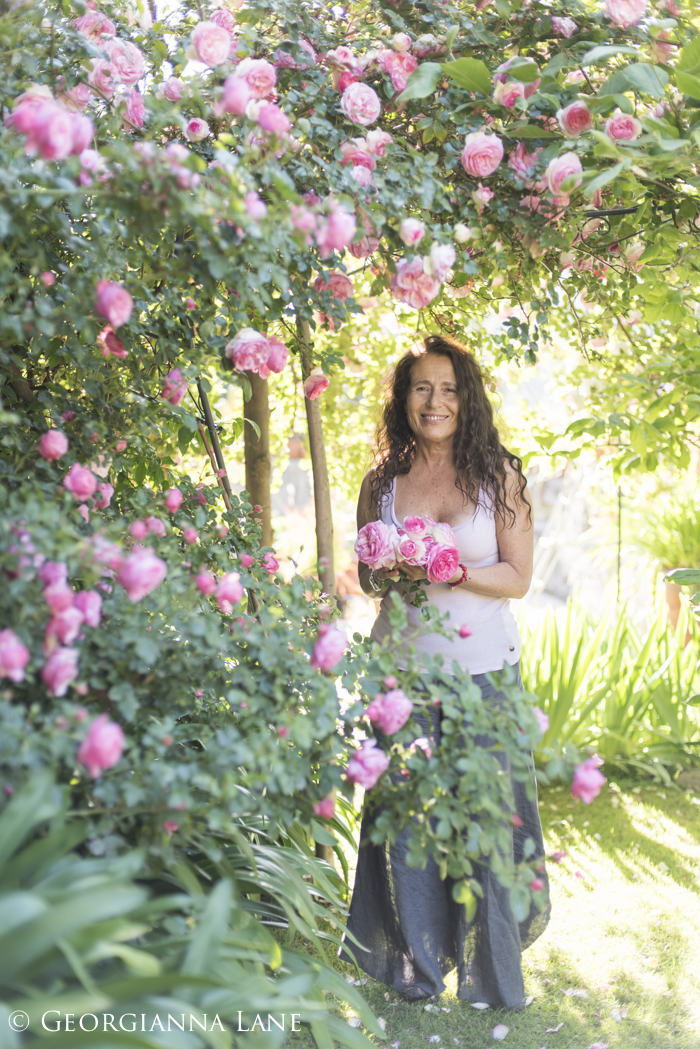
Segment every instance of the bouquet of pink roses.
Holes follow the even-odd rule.
[[[424,567],[430,583],[444,583],[456,573],[459,563],[459,554],[454,533],[448,524],[437,522],[426,516],[406,516],[402,528],[379,521],[370,522],[360,529],[354,548],[360,561],[366,564],[372,569],[387,568],[400,572],[402,564]]]

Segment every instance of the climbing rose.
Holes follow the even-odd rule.
[[[267,213],[267,206],[256,191],[252,190],[246,193],[244,200],[244,205],[248,216],[255,221],[257,221],[265,217]]]
[[[72,606],[74,598],[74,595],[72,590],[65,581],[56,581],[58,582],[48,584],[43,591],[43,596],[51,612],[55,615]]]
[[[210,21],[202,21],[197,24],[191,34],[191,40],[197,60],[211,67],[216,67],[227,60],[231,43],[231,36],[224,28]]]
[[[415,256],[411,259],[401,259],[396,266],[396,271],[391,278],[391,292],[395,298],[417,309],[427,306],[437,295],[440,289],[440,281],[424,272],[423,259],[419,256]]]
[[[222,111],[237,115],[243,115],[252,96],[250,88],[246,80],[232,73],[224,82],[223,97],[221,104]]]
[[[209,572],[202,571],[197,576],[195,580],[196,585],[199,592],[205,595],[211,594],[216,590],[217,584],[216,579]]]
[[[66,563],[62,562],[53,562],[47,561],[40,568],[38,574],[38,578],[47,586],[57,583],[66,583],[68,576],[68,567]]]
[[[101,349],[102,355],[107,358],[113,355],[118,358],[124,358],[128,356],[128,352],[121,341],[116,334],[112,325],[108,325],[97,335],[97,342]]]
[[[75,499],[80,502],[84,502],[94,494],[98,483],[95,475],[88,469],[79,465],[78,463],[74,463],[64,478],[63,483],[65,489],[72,493]]]
[[[372,788],[389,766],[390,762],[389,758],[376,744],[374,739],[364,741],[360,749],[356,751],[348,763],[346,771],[346,778],[351,783],[355,783],[367,790]]]
[[[194,142],[201,141],[210,134],[210,128],[208,122],[200,118],[190,118],[185,125],[185,135],[188,140]]]
[[[183,496],[178,488],[171,488],[167,493],[164,502],[167,509],[172,513],[176,513],[180,507],[183,501]]]
[[[235,75],[245,80],[253,98],[258,99],[268,98],[274,90],[277,82],[277,74],[275,68],[266,59],[256,59],[248,57],[242,60],[237,67]]]
[[[78,762],[86,767],[91,778],[95,779],[99,777],[103,771],[116,765],[122,756],[125,740],[124,734],[120,725],[110,720],[108,713],[103,713],[94,719],[90,725],[85,739],[78,748],[77,755]]]
[[[62,647],[57,647],[51,654],[42,668],[41,676],[50,693],[56,697],[62,697],[66,692],[71,682],[78,676],[78,662],[79,654],[77,649]]]
[[[126,86],[131,87],[146,74],[146,65],[144,57],[140,50],[131,42],[121,39],[112,39],[103,44],[103,49],[107,52],[110,62],[115,70],[116,79]]]
[[[186,528],[183,532],[183,537],[188,545],[194,545],[198,540],[198,530],[192,527],[190,528]]]
[[[181,101],[184,91],[184,84],[178,77],[170,77],[162,86],[163,95],[168,101],[175,102]]]
[[[368,126],[377,120],[381,112],[381,101],[374,89],[363,83],[358,82],[349,85],[344,91],[341,97],[340,105],[345,116],[353,122],[364,126]]]
[[[89,10],[84,15],[74,20],[73,25],[77,31],[95,44],[99,44],[106,38],[115,36],[117,31],[114,23],[105,15],[101,11]]]
[[[7,677],[16,683],[21,683],[24,679],[24,669],[30,658],[30,652],[10,628],[0,631],[0,678]]]
[[[145,117],[145,106],[143,97],[136,89],[132,89],[126,103],[125,114],[125,122],[134,128],[140,128],[143,126]]]
[[[289,348],[274,335],[269,337],[268,341],[270,349],[266,364],[267,369],[271,372],[277,373],[281,373],[286,365],[289,357]]]
[[[161,398],[167,401],[174,406],[179,405],[185,396],[189,386],[188,380],[182,376],[182,372],[179,368],[172,369],[165,378],[163,388],[161,394]]]
[[[335,802],[332,796],[324,797],[320,802],[314,802],[312,809],[314,815],[317,815],[327,819],[332,819],[335,814]]]
[[[163,560],[156,556],[153,550],[147,547],[137,549],[127,556],[120,566],[116,577],[118,582],[124,587],[130,600],[135,603],[140,601],[163,582],[167,574],[167,565]]]
[[[544,736],[549,727],[549,718],[539,707],[535,707],[533,710],[538,726],[540,733]]]
[[[567,152],[551,160],[545,172],[548,187],[555,196],[562,194],[561,185],[568,178],[576,176],[575,186],[578,187],[581,183],[582,166],[579,158],[574,152]]]
[[[385,567],[393,567],[396,561],[396,555],[395,544],[396,536],[392,529],[381,521],[374,521],[367,524],[359,531],[354,548],[359,560],[373,569]]]
[[[355,217],[337,206],[333,206],[327,217],[321,220],[318,224],[315,237],[321,258],[325,258],[334,250],[342,251],[352,242],[356,229]]]
[[[77,638],[83,622],[83,615],[77,607],[70,607],[63,610],[51,619],[46,629],[47,641],[53,634],[62,645],[69,645]]]
[[[625,28],[638,23],[644,15],[646,8],[646,0],[605,0],[605,13],[615,25]]]
[[[167,532],[165,524],[160,518],[158,518],[153,515],[149,515],[144,522],[149,532],[153,533],[157,536],[161,538],[165,537]]]
[[[390,691],[385,694],[379,694],[367,708],[367,714],[371,723],[379,728],[384,734],[391,735],[398,731],[408,720],[412,712],[413,706],[402,690],[397,688]]]
[[[321,631],[314,647],[310,662],[312,666],[325,672],[330,672],[342,658],[347,648],[347,638],[342,631],[334,627],[325,626]]]
[[[429,547],[426,569],[427,577],[431,583],[444,583],[454,575],[459,565],[459,553],[456,547],[438,542]]]
[[[234,18],[230,11],[225,9],[218,9],[210,16],[210,21],[224,29],[233,37],[236,31],[236,23]]]
[[[473,632],[470,627],[466,624],[462,624],[459,628],[459,634],[460,638],[465,639],[471,636]]]
[[[429,256],[423,260],[424,271],[440,282],[444,281],[456,260],[456,252],[454,248],[451,244],[442,244],[434,243],[431,248]]]
[[[324,374],[321,368],[314,368],[304,382],[304,394],[309,400],[313,400],[320,396],[329,386],[330,381]]]
[[[605,122],[605,132],[612,141],[618,141],[622,140],[633,141],[638,137],[642,130],[642,126],[639,120],[632,116],[623,113],[617,109],[614,114]]]
[[[525,179],[533,174],[532,170],[537,164],[539,155],[543,150],[536,150],[530,154],[527,150],[524,142],[520,142],[516,148],[510,154],[508,160],[508,165],[516,174],[520,178]]]
[[[52,429],[42,435],[38,445],[38,454],[48,461],[55,461],[64,455],[68,449],[68,440],[65,434],[61,431],[56,429]]]
[[[271,575],[275,574],[279,569],[279,563],[275,556],[268,551],[264,556],[261,563],[263,568]]]
[[[96,285],[95,312],[101,316],[105,317],[110,324],[116,329],[129,321],[133,308],[133,300],[131,295],[121,284],[101,279]]]
[[[482,178],[493,174],[499,166],[504,154],[504,149],[501,140],[495,135],[477,131],[466,136],[465,143],[461,158],[462,165],[466,173],[474,178]]]
[[[563,109],[558,110],[556,116],[562,131],[567,137],[575,138],[591,128],[593,123],[591,112],[584,100],[577,100]]]
[[[239,572],[231,572],[224,575],[219,582],[215,592],[217,602],[221,610],[227,614],[231,612],[233,606],[241,601],[245,590],[240,582]]]
[[[78,592],[74,597],[74,607],[77,608],[82,615],[83,621],[89,626],[95,628],[99,626],[101,618],[102,601],[101,597],[95,590]]]
[[[291,126],[291,122],[289,118],[279,106],[273,103],[265,103],[258,108],[257,119],[259,125],[262,129],[271,133],[282,134],[288,132]]]
[[[96,491],[100,494],[95,496],[94,503],[95,508],[104,509],[110,505],[111,499],[114,493],[114,487],[107,482],[98,483]]]
[[[323,276],[319,275],[314,282],[314,287],[318,292],[330,291],[334,297],[344,301],[354,295],[354,289],[351,281],[346,275],[339,271],[330,271],[328,274],[328,283],[324,280]]]
[[[516,100],[525,97],[525,85],[517,81],[507,81],[503,83],[499,81],[496,84],[493,94],[494,102],[500,104],[509,109],[514,109]]]
[[[365,139],[367,151],[375,156],[382,158],[386,156],[386,145],[393,143],[393,137],[387,132],[377,129],[375,129],[368,132]]]
[[[594,756],[589,758],[575,769],[571,789],[572,796],[579,797],[586,804],[590,804],[598,795],[602,787],[606,782],[605,776],[600,772],[598,766],[603,763],[599,757]]]
[[[379,60],[380,68],[390,77],[392,84],[396,91],[402,92],[406,89],[409,76],[418,67],[418,61],[416,57],[406,50],[397,51],[385,50],[380,53]]]
[[[252,328],[248,327],[240,330],[234,338],[225,346],[225,356],[232,361],[235,369],[239,371],[249,371],[258,372],[260,368],[266,365],[270,352],[270,345],[266,336]]]
[[[115,66],[103,59],[98,58],[92,59],[91,66],[87,79],[89,85],[97,93],[105,98],[110,98],[114,95],[118,82],[117,72]]]
[[[413,246],[421,240],[425,233],[425,225],[422,221],[412,218],[407,218],[402,221],[399,230],[399,236],[405,245],[409,246]]]

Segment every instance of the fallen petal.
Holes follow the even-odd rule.
[[[385,1031],[387,1022],[385,1018],[381,1017],[378,1017],[377,1020],[378,1024],[383,1031]]]
[[[435,1011],[438,1007],[431,1003],[429,1003],[424,1006],[424,1011],[429,1011],[427,1012]]]
[[[545,1029],[545,1033],[556,1033],[564,1026],[564,1022],[560,1022],[557,1026],[549,1029]]]
[[[492,1031],[492,1036],[494,1040],[500,1041],[504,1040],[509,1032],[509,1027],[503,1024],[499,1024],[494,1027]]]
[[[361,1018],[357,1017],[352,1017],[347,1020],[348,1025],[355,1028],[359,1028],[362,1024]]]
[[[526,1007],[530,1005],[534,1000],[535,996],[534,995],[530,995],[526,997],[525,1001],[525,1005]]]
[[[485,1010],[490,1007],[488,1003],[475,1002],[470,1003],[473,1008],[480,1010]]]

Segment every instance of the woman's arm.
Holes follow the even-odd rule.
[[[374,573],[375,582],[381,585],[381,591],[375,591],[370,582],[370,568],[362,562],[358,562],[358,574],[361,587],[364,593],[373,598],[378,599],[384,595],[391,581],[389,578],[390,570],[386,569],[377,569]],[[357,525],[358,531],[369,522],[375,520],[375,513],[371,490],[372,470],[363,479],[357,506]]]
[[[500,559],[498,563],[489,567],[469,569],[469,581],[460,585],[473,592],[496,597],[521,598],[525,596],[529,588],[532,576],[534,541],[534,530],[531,518],[531,505],[526,492],[521,493],[518,475],[510,465],[506,463],[505,498],[516,514],[514,523],[504,522],[500,516],[496,515],[496,532]],[[461,577],[461,568],[449,581],[454,583]]]

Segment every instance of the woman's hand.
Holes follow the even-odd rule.
[[[383,568],[375,569],[374,572],[373,577],[376,582],[381,584],[388,581],[397,582],[400,578],[398,570],[384,567]]]
[[[405,562],[401,564],[401,573],[409,578],[413,582],[427,579],[426,571],[424,566],[418,566],[410,565]]]

